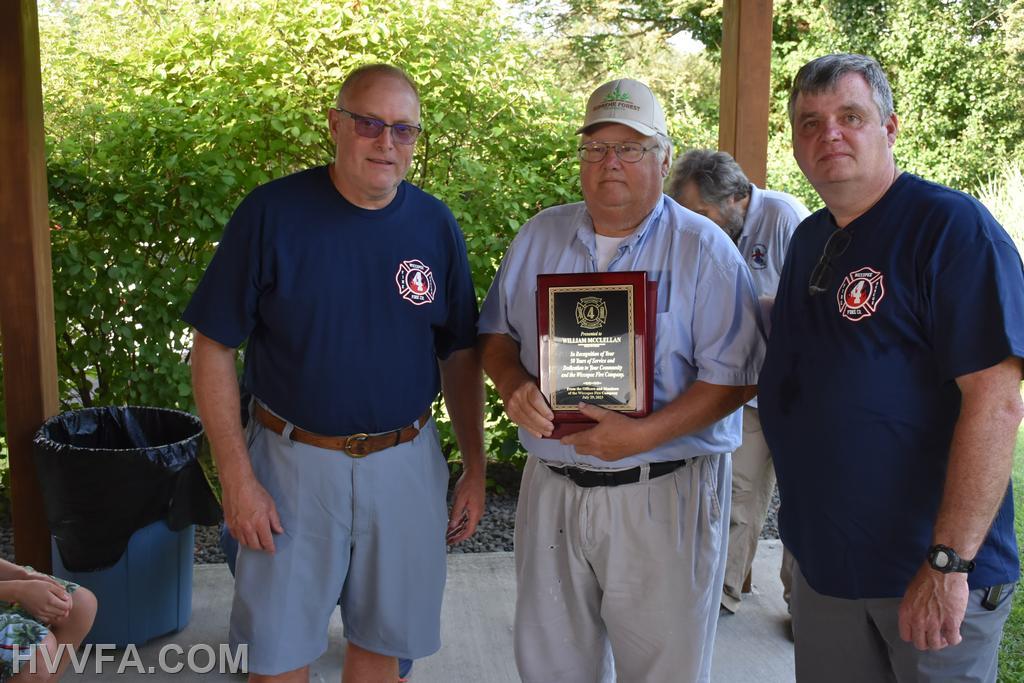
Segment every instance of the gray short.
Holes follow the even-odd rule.
[[[920,651],[900,638],[898,627],[899,598],[848,600],[822,595],[809,586],[797,567],[793,577],[792,608],[797,681],[812,683],[825,680],[831,683],[891,682],[910,683],[969,682],[992,683],[996,681],[999,646],[1003,625],[1008,617],[1012,600],[1008,599],[992,612],[981,606],[984,589],[971,590],[965,618],[961,626],[962,643],[936,651]]]
[[[239,549],[230,631],[231,644],[248,643],[250,671],[269,676],[309,665],[327,650],[327,623],[340,594],[346,640],[378,654],[413,659],[427,656],[439,650],[441,601],[445,581],[448,468],[440,449],[433,419],[414,440],[358,459],[343,453],[292,442],[251,420],[248,433],[249,451],[256,476],[274,499],[285,532],[275,536],[276,553]]]

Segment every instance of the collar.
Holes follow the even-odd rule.
[[[763,191],[751,182],[750,186],[751,190],[750,199],[748,203],[743,225],[740,233],[735,240],[737,244],[743,239],[749,236],[752,230],[754,222],[754,218],[760,213],[763,200]]]
[[[620,252],[632,249],[652,230],[652,226],[656,225],[665,209],[667,196],[662,194],[649,214],[645,217],[634,231],[623,239],[618,248]],[[585,203],[581,203],[582,210],[579,215],[576,237],[588,250],[592,257],[596,254],[596,234],[590,214],[586,211]]]

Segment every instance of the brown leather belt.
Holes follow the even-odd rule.
[[[417,423],[394,431],[377,434],[360,433],[347,436],[329,436],[321,435],[293,427],[290,436],[292,440],[321,448],[341,451],[353,457],[360,458],[372,453],[407,442],[416,437],[429,418],[432,410],[428,407]],[[282,434],[286,426],[286,421],[275,415],[258,403],[255,404],[254,417],[265,427],[278,434]]]

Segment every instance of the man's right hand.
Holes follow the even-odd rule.
[[[553,413],[531,374],[521,364],[518,343],[507,334],[481,334],[479,340],[480,354],[484,370],[491,379],[503,402],[507,414],[513,422],[538,438],[550,436],[553,431]]]
[[[224,486],[223,504],[225,521],[232,536],[243,546],[249,549],[275,553],[273,534],[280,534],[284,532],[273,499],[253,476],[246,481],[231,487]]]
[[[195,330],[191,360],[193,385],[198,411],[210,443],[222,486],[222,503],[227,526],[232,536],[244,547],[273,553],[275,549],[273,533],[284,533],[273,500],[260,484],[253,473],[240,420],[240,397],[235,365],[236,349],[223,345]]]
[[[553,419],[554,415],[542,394],[532,378],[527,377],[521,380],[507,395],[502,396],[506,411],[510,419],[516,424],[538,438],[550,436],[554,428]]]

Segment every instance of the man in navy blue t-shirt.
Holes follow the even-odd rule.
[[[309,664],[326,651],[328,621],[339,596],[347,644],[343,674],[345,681],[396,681],[398,660],[425,657],[440,648],[440,612],[446,565],[445,542],[456,543],[471,535],[483,512],[482,375],[475,347],[477,306],[464,243],[455,218],[443,203],[404,181],[420,129],[420,104],[415,86],[400,69],[379,63],[354,70],[345,80],[328,118],[336,150],[334,162],[281,178],[254,190],[235,210],[215,255],[182,318],[194,327],[193,380],[198,409],[211,442],[222,485],[226,524],[239,545],[230,632],[232,644],[247,644],[251,681],[307,681]],[[429,410],[441,387],[465,463],[449,512],[446,503],[448,469]],[[247,432],[239,424],[239,391],[235,373],[236,348],[247,340],[243,386],[252,396]]]
[[[795,160],[827,207],[804,220],[792,239],[774,307],[766,360],[760,376],[760,409],[766,439],[774,457],[781,497],[780,532],[797,562],[792,598],[798,681],[995,681],[1001,633],[1019,571],[1009,481],[1015,437],[1023,413],[1020,391],[1024,350],[1024,269],[1011,239],[982,205],[968,196],[897,169],[892,150],[899,128],[887,79],[875,59],[842,53],[819,58],[803,66],[794,80],[789,109]]]

